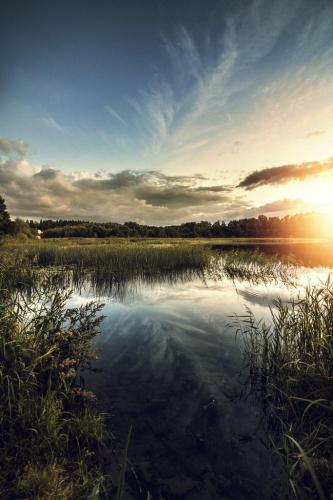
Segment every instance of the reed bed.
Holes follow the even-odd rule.
[[[96,488],[100,490],[107,481],[102,472],[105,445],[109,441],[103,416],[96,411],[93,394],[85,390],[81,373],[84,368],[88,366],[95,355],[91,342],[98,331],[101,318],[97,316],[101,306],[94,303],[75,309],[65,308],[70,294],[59,287],[53,277],[38,275],[38,287],[30,287],[30,295],[20,290],[20,285],[27,280],[31,285],[32,271],[22,260],[18,267],[18,259],[7,257],[0,261],[0,460],[0,498],[50,499],[95,498]],[[11,275],[10,287],[8,280]]]
[[[242,318],[239,330],[243,334],[245,359],[249,362],[252,387],[262,403],[267,419],[269,431],[276,449],[284,460],[289,474],[291,494],[297,498],[326,499],[331,498],[333,486],[333,314],[333,285],[329,279],[321,286],[307,287],[304,296],[285,304],[278,300],[271,310],[272,324],[256,320],[252,314]]]
[[[248,250],[236,249],[220,251],[212,250],[205,246],[182,243],[175,245],[156,245],[140,241],[140,243],[121,242],[116,245],[110,244],[68,245],[62,246],[58,242],[36,243],[14,248],[12,253],[19,259],[24,258],[32,269],[52,268],[54,273],[61,273],[68,286],[78,290],[89,284],[96,295],[111,295],[124,296],[133,286],[137,287],[141,281],[147,283],[187,281],[197,277],[204,280],[209,278],[217,280],[224,278],[256,284],[261,283],[282,282],[289,285],[294,284],[297,276],[297,267],[286,259],[273,255],[268,255],[256,250]]]
[[[127,279],[145,275],[152,275],[175,270],[189,268],[203,269],[208,262],[208,250],[202,247],[181,245],[173,246],[148,246],[132,244],[126,245],[97,245],[66,247],[55,245],[36,245],[23,248],[23,252],[30,261],[39,266],[45,267],[54,266],[66,267],[79,270],[89,269],[100,270],[116,280]]]
[[[211,262],[211,267],[216,277],[225,277],[232,280],[245,281],[253,284],[257,284],[261,283],[266,284],[273,282],[281,282],[287,285],[294,285],[297,277],[297,266],[286,258],[282,258],[276,255],[268,255],[255,249],[253,250],[232,249],[234,250],[225,250],[222,252],[215,252],[215,257]]]

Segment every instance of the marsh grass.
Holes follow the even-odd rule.
[[[9,252],[27,260],[32,267],[51,267],[66,270],[71,270],[73,281],[79,283],[85,274],[92,283],[107,285],[114,288],[131,280],[143,279],[147,281],[152,281],[169,276],[184,276],[193,273],[201,276],[205,273],[207,278],[220,278],[225,277],[229,279],[247,281],[253,283],[268,283],[272,281],[282,281],[289,284],[295,279],[297,266],[288,258],[275,255],[269,255],[253,247],[253,250],[232,247],[231,249],[211,250],[212,242],[209,240],[188,240],[180,239],[168,240],[136,239],[130,240],[121,238],[117,239],[98,239],[75,239],[30,241],[25,244],[14,242],[5,243],[1,250],[1,254]]]
[[[203,268],[208,262],[208,251],[204,247],[183,245],[169,246],[157,246],[138,244],[134,244],[70,246],[52,245],[32,245],[25,247],[21,250],[29,261],[39,266],[45,267],[54,266],[68,267],[80,271],[90,269],[107,273],[114,281],[134,278],[140,276],[154,275],[165,272],[191,268]]]
[[[322,286],[308,287],[304,296],[285,304],[278,300],[271,309],[272,323],[268,324],[262,321],[257,321],[251,313],[242,318],[237,318],[240,323],[239,332],[243,333],[245,358],[249,363],[252,387],[262,403],[267,418],[269,431],[277,451],[283,457],[289,473],[291,493],[300,498],[330,498],[333,490],[333,310],[333,285],[329,278]]]
[[[6,499],[16,498],[49,499],[87,498],[97,483],[101,481],[103,464],[103,451],[108,440],[104,419],[95,409],[93,394],[85,390],[81,373],[83,369],[89,365],[95,354],[90,343],[98,332],[101,317],[97,316],[101,306],[93,302],[83,307],[69,309],[65,307],[70,293],[64,290],[46,272],[43,277],[38,276],[38,287],[31,286],[29,295],[19,287],[26,280],[31,284],[34,272],[22,261],[19,267],[17,257],[11,259],[8,255],[5,260],[1,259],[0,272],[0,444],[0,497]]]
[[[70,288],[83,286],[86,279],[92,285],[94,290],[107,295],[116,288],[121,293],[127,293],[126,284],[131,281],[154,283],[161,278],[171,283],[180,279],[187,280],[199,275],[202,279],[221,276],[253,283],[290,277],[289,271],[276,259],[253,252],[239,250],[220,254],[200,245],[145,243],[123,241],[116,244],[93,244],[81,245],[65,242],[30,242],[26,245],[4,246],[0,254],[0,427],[2,440],[0,446],[0,498],[33,498],[100,498],[111,480],[104,476],[105,445],[109,442],[103,416],[98,413],[94,403],[94,395],[85,390],[81,372],[93,359],[92,341],[99,328],[99,306],[95,303],[76,309],[66,308]]]
[[[258,250],[244,250],[240,248],[220,251],[211,250],[208,246],[188,243],[183,241],[171,244],[141,240],[137,242],[119,241],[115,243],[105,242],[101,244],[82,244],[76,240],[56,241],[30,242],[26,245],[4,246],[0,255],[4,256],[9,253],[19,261],[23,258],[32,275],[31,283],[38,279],[38,272],[46,268],[58,279],[62,278],[62,284],[79,292],[88,288],[96,296],[116,296],[121,300],[127,296],[135,295],[141,284],[152,285],[163,283],[173,284],[179,282],[187,282],[198,277],[201,281],[212,280],[230,279],[235,282],[244,281],[253,284],[268,284],[272,282],[282,282],[289,285],[294,284],[297,274],[297,267],[290,261],[274,255],[268,255]],[[29,288],[29,280],[25,279],[25,286]]]
[[[272,282],[281,282],[288,285],[294,285],[297,277],[297,268],[295,264],[287,258],[282,258],[276,255],[268,255],[256,249],[250,250],[239,249],[225,250],[222,252],[214,252],[215,256],[211,263],[212,269],[216,276],[221,277],[225,277],[234,281],[246,281],[252,284],[268,284]]]

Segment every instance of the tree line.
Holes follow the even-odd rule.
[[[315,213],[307,213],[281,217],[268,217],[261,215],[256,218],[246,218],[227,222],[219,221],[212,223],[208,221],[194,222],[188,222],[177,225],[161,226],[146,225],[131,221],[122,224],[113,222],[100,223],[74,220],[54,220],[26,221],[33,230],[40,229],[43,233],[43,238],[82,237],[94,237],[98,238],[109,237],[154,237],[158,238],[171,237],[187,238],[206,237],[218,237],[222,238],[237,237],[328,237],[327,231],[330,226],[329,216]]]
[[[244,218],[227,222],[219,221],[212,223],[208,221],[194,222],[188,222],[177,225],[160,226],[146,225],[131,221],[123,223],[107,222],[100,223],[76,220],[64,220],[42,219],[38,221],[32,220],[24,221],[20,219],[11,220],[4,200],[0,195],[0,235],[9,235],[29,238],[36,237],[40,229],[43,238],[84,237],[102,238],[107,237],[152,237],[161,238],[168,237],[183,238],[210,237],[215,238],[246,237],[250,238],[263,237],[331,237],[330,230],[332,216],[315,213],[307,213],[281,217],[268,217],[261,215],[256,218]]]

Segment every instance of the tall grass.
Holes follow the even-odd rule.
[[[244,351],[250,367],[251,382],[255,392],[259,396],[268,419],[268,427],[277,450],[283,458],[289,471],[291,491],[298,498],[331,498],[333,490],[333,308],[333,285],[329,278],[322,286],[308,287],[304,296],[285,304],[278,300],[271,310],[272,324],[257,321],[251,313],[241,321],[240,330],[244,336]]]
[[[27,267],[27,276],[24,276],[24,262],[18,268],[18,261],[7,256],[5,261],[1,259],[0,274],[0,497],[6,499],[16,498],[37,499],[56,499],[87,498],[96,484],[101,481],[103,448],[108,440],[103,416],[97,413],[94,406],[94,395],[85,390],[82,381],[81,372],[90,362],[94,356],[91,341],[97,333],[101,318],[97,317],[100,306],[94,303],[78,308],[66,309],[66,302],[70,294],[57,286],[54,279],[45,274],[42,280],[39,275],[38,288],[30,288],[30,295],[21,292],[19,284],[26,278],[31,281],[31,270]],[[7,280],[11,276],[11,287]]]
[[[61,266],[79,269],[100,269],[113,275],[115,279],[126,279],[138,276],[157,274],[161,272],[171,271],[183,268],[203,268],[208,262],[207,250],[199,246],[193,247],[184,245],[170,246],[146,246],[141,244],[117,245],[97,245],[66,247],[55,245],[30,245],[23,249],[24,254],[34,263],[40,266]]]
[[[221,252],[215,252],[215,258],[210,262],[216,276],[225,277],[232,280],[246,281],[253,284],[277,282],[282,282],[290,285],[294,284],[297,274],[297,267],[290,261],[286,258],[282,258],[276,255],[268,255],[256,249],[252,250],[234,249]]]

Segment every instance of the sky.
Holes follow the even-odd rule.
[[[262,214],[278,216],[314,210],[333,212],[333,0],[65,0],[22,1],[12,0],[3,4],[0,21],[0,191],[12,216],[27,218],[59,218],[122,222],[132,220],[142,223],[163,225],[197,220],[225,220]]]

